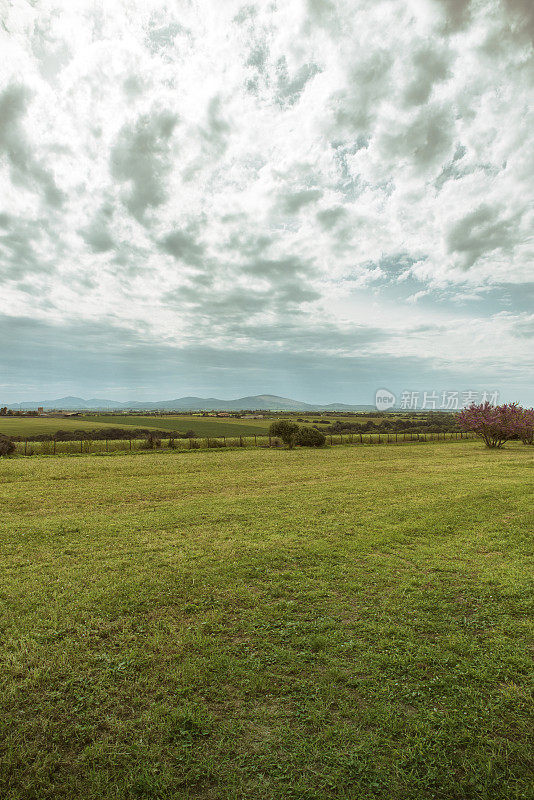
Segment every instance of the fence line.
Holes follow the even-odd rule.
[[[95,439],[34,441],[27,439],[22,442],[15,442],[16,454],[29,456],[36,455],[82,454],[127,451],[149,451],[146,439]],[[407,442],[454,441],[477,438],[474,434],[463,432],[441,432],[439,433],[368,433],[326,434],[326,443],[332,446],[341,445],[366,445],[395,444]],[[153,449],[174,449],[178,451],[198,449],[211,449],[245,447],[270,448],[279,448],[284,445],[279,438],[266,435],[228,437],[197,437],[188,439],[160,436],[161,446]]]

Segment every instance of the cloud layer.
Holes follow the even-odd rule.
[[[531,402],[532,336],[534,129],[532,93],[534,10],[529,0],[303,0],[210,3],[120,0],[110,4],[89,0],[13,0],[0,6],[0,48],[6,55],[0,67],[0,269],[4,315],[0,359],[10,363],[0,387],[9,401],[44,384],[83,394],[77,363],[102,360],[102,371],[91,371],[94,392],[130,398],[142,383],[152,395],[202,390],[209,365],[210,393],[268,391],[320,401],[370,402],[373,388],[454,388],[486,386]],[[32,325],[42,330],[38,381],[30,375]],[[20,329],[29,351],[14,362],[8,332]],[[99,330],[98,346],[90,336],[82,359],[83,330]],[[130,382],[122,372],[136,354]]]

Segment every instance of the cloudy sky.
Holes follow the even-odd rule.
[[[160,399],[192,394],[232,397],[266,392],[320,402],[372,403],[375,390],[500,390],[502,398],[534,403],[534,223],[533,4],[531,0],[131,0],[0,0],[0,398],[7,402],[72,395],[117,399]]]

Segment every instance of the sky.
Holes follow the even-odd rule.
[[[59,0],[0,0],[0,400],[11,402],[75,395],[123,400],[168,399],[190,394],[230,398],[266,392],[312,402],[373,403],[376,390],[499,392],[500,399],[534,403],[534,101],[534,4],[529,0]]]

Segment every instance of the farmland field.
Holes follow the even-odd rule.
[[[9,436],[19,436],[31,438],[32,436],[44,434],[53,434],[60,430],[82,430],[88,432],[96,428],[113,428],[126,426],[116,424],[112,424],[95,420],[90,423],[80,418],[12,417],[2,417],[0,420],[0,433]]]
[[[166,415],[162,417],[147,415],[109,416],[99,415],[95,417],[81,417],[85,420],[94,419],[96,423],[101,419],[109,423],[113,421],[116,426],[124,427],[131,426],[138,428],[156,428],[160,430],[178,430],[185,433],[189,429],[193,430],[200,436],[212,436],[253,435],[267,432],[271,420],[267,419],[257,420],[219,418],[188,415]]]
[[[4,417],[0,419],[0,434],[28,437],[43,434],[52,434],[59,430],[82,430],[88,432],[95,429],[106,428],[153,428],[163,431],[179,431],[184,433],[192,428],[199,436],[210,436],[253,435],[267,432],[271,420],[247,420],[188,416],[190,415],[168,415],[161,417],[138,415],[89,415],[77,417]]]
[[[503,451],[489,451],[476,441],[395,447],[167,452],[72,457],[0,459],[1,607],[0,796],[9,800],[130,800],[134,798],[225,800],[513,800],[532,797],[531,613],[534,448],[509,443]]]
[[[30,438],[42,434],[52,434],[59,430],[76,431],[81,430],[88,432],[95,429],[116,428],[152,428],[162,431],[177,431],[184,433],[189,430],[193,430],[200,437],[249,436],[266,434],[273,419],[286,418],[293,421],[302,420],[301,424],[311,425],[316,423],[327,432],[330,424],[336,420],[354,422],[363,424],[370,420],[377,424],[385,419],[392,421],[410,417],[412,415],[392,414],[385,416],[363,414],[343,415],[323,417],[317,414],[289,414],[279,413],[275,416],[266,412],[265,419],[249,419],[205,417],[185,414],[157,416],[153,415],[118,415],[104,414],[82,415],[75,417],[0,417],[0,434]]]

